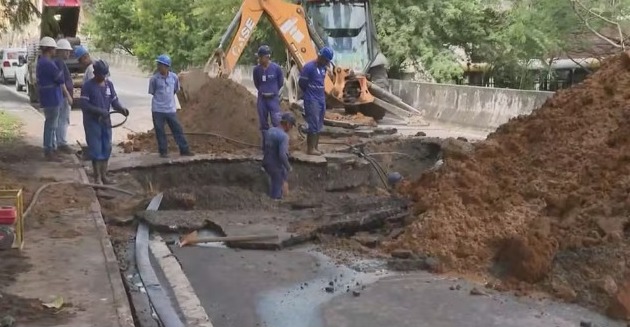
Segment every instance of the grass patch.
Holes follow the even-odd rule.
[[[22,135],[22,127],[23,125],[20,119],[0,109],[0,143],[7,143],[15,141],[21,139]]]

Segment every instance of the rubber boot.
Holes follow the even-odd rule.
[[[107,177],[108,169],[108,160],[104,160],[106,161],[101,161],[101,179],[104,185],[111,185],[116,184],[116,182],[113,178]]]
[[[97,184],[102,185],[102,174],[100,161],[92,160],[93,172],[94,180],[94,184]]]
[[[323,152],[319,150],[319,148],[318,147],[320,134],[315,134],[314,137],[315,137],[314,146],[315,152],[319,153],[319,155],[323,154]]]
[[[316,140],[317,134],[307,134],[307,154],[310,155],[321,155],[321,153],[315,149],[316,145],[317,138]]]

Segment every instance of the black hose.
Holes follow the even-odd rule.
[[[124,120],[122,122],[115,125],[112,125],[112,128],[117,128],[125,124],[128,118],[128,116],[124,116],[123,114],[124,118]],[[121,114],[123,113],[116,111],[109,112],[111,117],[111,114],[118,114],[123,115]]]
[[[137,230],[135,245],[136,263],[140,277],[148,295],[151,303],[159,319],[164,327],[185,327],[185,325],[181,320],[175,310],[165,290],[162,286],[152,265],[150,260],[149,245],[149,227],[144,223],[139,223]],[[147,208],[147,210],[158,210],[163,197],[163,192],[153,198]]]

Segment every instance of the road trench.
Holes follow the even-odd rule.
[[[435,166],[442,159],[440,140],[420,137],[407,138],[383,137],[352,148],[345,147],[321,157],[295,155],[292,161],[293,170],[289,177],[290,193],[283,201],[274,201],[267,196],[268,180],[261,166],[260,156],[218,155],[201,156],[185,161],[157,161],[147,155],[112,163],[112,173],[121,187],[135,191],[138,195],[132,198],[101,191],[100,201],[113,238],[131,299],[135,306],[137,326],[154,326],[159,315],[149,304],[146,287],[137,271],[135,232],[139,223],[147,226],[152,236],[160,235],[182,266],[196,293],[201,293],[202,303],[214,326],[250,325],[282,327],[323,326],[317,307],[342,293],[358,295],[368,284],[392,273],[387,268],[387,261],[375,254],[378,243],[399,233],[411,212],[410,202],[387,189],[379,170],[386,173],[395,171],[410,179]],[[233,243],[201,243],[194,247],[180,247],[178,239],[196,230],[199,237],[216,236],[276,235],[276,239]],[[203,296],[211,289],[224,288],[226,283],[248,285],[253,294],[225,296]],[[165,277],[158,272],[161,284],[183,322],[186,318],[179,309]],[[249,312],[238,318],[221,308],[232,302],[236,306],[244,306],[240,301],[248,302],[243,308]],[[338,240],[357,240],[375,253],[357,252],[353,246],[346,246]],[[220,266],[214,283],[212,269],[203,276],[204,283],[196,283],[198,272],[213,265]],[[147,210],[148,203],[158,193],[161,197],[158,210]],[[159,271],[156,258],[152,257],[152,265]],[[357,152],[374,155],[363,156]],[[245,266],[234,265],[236,261]]]

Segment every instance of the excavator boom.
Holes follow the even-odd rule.
[[[290,3],[283,0],[244,0],[239,10],[230,24],[213,56],[207,62],[205,70],[209,75],[227,78],[232,73],[263,15],[267,16],[273,27],[285,45],[290,56],[300,70],[307,62],[317,59],[318,48],[323,46],[321,39],[317,35],[304,12],[304,7],[299,4]],[[328,75],[325,81],[325,89],[332,106],[379,106],[392,113],[392,106],[399,107],[388,102],[389,106],[383,105],[383,101],[378,101],[370,91],[373,86],[363,74],[355,74],[351,69],[332,65],[328,70]],[[389,93],[385,90],[380,89],[376,91]],[[399,111],[394,112],[397,116],[401,116]],[[408,108],[403,109],[397,108],[406,112]],[[410,107],[416,113],[420,112]],[[229,46],[225,46],[229,41]]]

